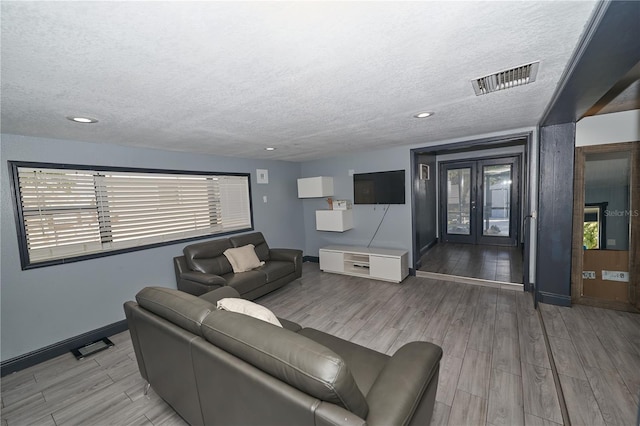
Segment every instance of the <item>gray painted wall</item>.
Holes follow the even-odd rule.
[[[27,137],[3,134],[0,147],[1,171],[0,179],[1,195],[0,219],[1,225],[1,360],[7,360],[124,319],[123,303],[134,298],[136,292],[148,285],[176,287],[171,258],[181,253],[184,243],[67,264],[21,271],[8,171],[7,160],[185,170],[251,173],[254,226],[256,230],[263,232],[271,247],[305,248],[302,203],[297,197],[296,179],[300,176],[300,163],[264,160],[253,160],[134,148],[110,145]],[[256,184],[255,169],[269,169],[269,185]],[[264,204],[262,196],[268,196],[268,202]]]
[[[349,174],[349,170],[360,173],[405,169],[405,191],[406,205],[391,205],[377,234],[370,246],[403,249],[412,253],[411,246],[412,242],[411,235],[410,152],[409,147],[395,148],[368,152],[334,158],[302,163],[302,177],[325,176],[332,176],[334,181],[334,199],[345,199],[353,201],[353,178]],[[342,233],[315,230],[315,211],[328,208],[325,197],[320,199],[304,199],[305,255],[318,256],[321,247],[331,244],[366,246],[373,236],[385,212],[386,205],[353,205],[354,228]]]
[[[527,128],[374,151],[303,163],[252,160],[79,142],[1,134],[0,162],[2,169],[0,176],[1,202],[0,210],[1,296],[1,360],[7,360],[124,319],[122,303],[133,298],[137,291],[147,285],[175,287],[171,258],[181,253],[184,243],[86,261],[24,271],[20,270],[20,264],[8,173],[7,160],[138,167],[149,168],[251,173],[255,229],[264,233],[271,247],[287,247],[303,249],[305,255],[318,256],[320,247],[330,244],[368,245],[384,213],[382,206],[354,206],[354,229],[341,233],[315,231],[315,210],[328,208],[325,199],[298,199],[296,178],[300,177],[333,176],[335,184],[335,199],[353,199],[353,182],[348,170],[358,173],[405,169],[406,205],[391,205],[372,246],[406,249],[413,259],[411,216],[410,167],[411,149],[525,132],[536,129]],[[255,169],[268,169],[270,184],[256,185]],[[266,204],[261,200],[265,195],[269,198]]]

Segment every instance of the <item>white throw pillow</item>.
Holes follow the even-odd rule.
[[[223,254],[228,260],[232,266],[234,273],[245,272],[263,265],[265,263],[260,261],[255,252],[255,247],[252,243],[238,248],[233,248],[225,250]]]
[[[247,300],[238,298],[223,298],[217,302],[217,308],[223,310],[244,314],[270,323],[279,327],[283,327],[274,314],[267,308]]]

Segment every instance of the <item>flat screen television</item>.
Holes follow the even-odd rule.
[[[395,171],[388,171],[371,173],[353,174],[354,186],[354,204],[405,204],[405,170],[397,170]]]

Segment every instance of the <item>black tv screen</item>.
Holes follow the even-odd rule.
[[[354,183],[354,204],[405,204],[405,170],[397,170],[395,171],[390,171],[371,173],[353,174]]]

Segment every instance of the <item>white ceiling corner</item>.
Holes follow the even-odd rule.
[[[242,157],[305,161],[350,152],[401,145],[411,145],[537,125],[597,2],[591,1],[264,2],[39,2],[1,1],[2,71],[2,132],[7,133]],[[477,97],[470,80],[537,60],[541,63],[536,83]],[[100,119],[98,124],[80,125],[64,119],[70,115],[86,115]],[[411,116],[423,110],[436,111],[433,117],[418,120]],[[271,153],[263,149],[268,146],[279,148]]]

